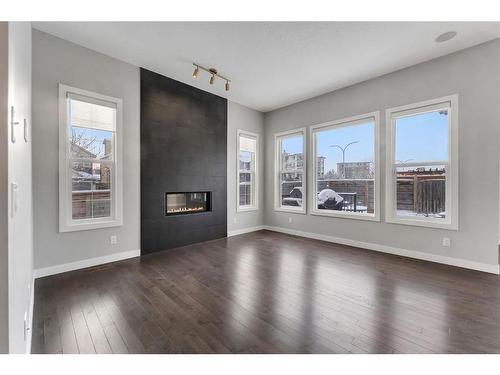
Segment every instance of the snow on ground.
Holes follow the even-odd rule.
[[[445,212],[437,213],[426,214],[422,213],[417,213],[413,211],[407,210],[397,210],[397,215],[400,216],[407,216],[420,217],[439,218],[443,218],[447,217]]]

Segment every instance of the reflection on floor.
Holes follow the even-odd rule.
[[[234,237],[207,242],[106,265],[37,280],[33,340],[33,353],[336,353],[500,353],[500,280],[498,276],[266,231],[262,231]]]

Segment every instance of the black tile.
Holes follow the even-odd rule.
[[[227,100],[185,84],[146,70],[141,68],[141,249],[144,254],[179,246],[224,237],[227,232]],[[188,192],[193,191],[212,191],[212,212],[173,216],[164,216],[164,195],[166,191]]]

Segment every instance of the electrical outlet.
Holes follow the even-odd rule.
[[[110,235],[110,242],[112,245],[116,245],[117,243],[117,237],[116,235],[112,235],[111,237]]]
[[[293,219],[292,221],[292,217],[288,217],[288,223],[292,223]]]
[[[442,246],[445,247],[451,247],[451,239],[448,237],[443,237],[442,240]]]

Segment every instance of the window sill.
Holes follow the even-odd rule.
[[[93,222],[65,224],[60,224],[59,231],[61,233],[80,231],[99,229],[106,228],[122,226],[124,222],[121,220],[105,220],[97,222]]]
[[[237,207],[237,212],[250,212],[257,211],[260,209],[257,207],[253,207],[249,206],[247,207],[243,206],[241,207]]]
[[[294,208],[276,207],[275,206],[274,211],[281,212],[293,213],[306,215],[306,208],[298,208],[300,209]]]
[[[380,222],[380,216],[375,214],[374,215],[361,213],[349,212],[324,210],[315,210],[311,210],[311,215],[318,216],[322,216],[339,218],[348,219],[360,220]]]
[[[425,227],[436,229],[442,229],[449,230],[458,231],[458,225],[451,222],[440,222],[432,220],[419,219],[398,217],[386,217],[385,221],[388,223],[412,226]]]

